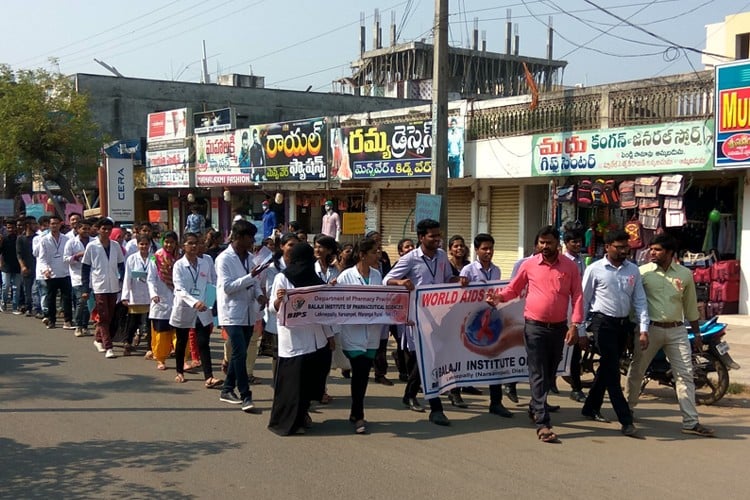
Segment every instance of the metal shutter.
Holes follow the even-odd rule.
[[[515,263],[519,258],[518,252],[520,227],[519,212],[520,190],[519,186],[510,186],[506,187],[492,187],[490,205],[490,231],[495,240],[493,262],[500,267],[503,279],[508,279]]]
[[[463,236],[466,245],[471,248],[474,236],[471,218],[472,192],[470,187],[450,188],[448,190],[447,218],[448,216],[447,230],[443,232],[444,241],[443,246],[446,247],[449,238],[457,234]]]
[[[416,196],[418,192],[426,193],[430,191],[411,189],[406,190],[390,189],[380,191],[381,196],[380,211],[380,230],[383,248],[388,254],[393,264],[398,259],[397,242],[404,237],[412,238],[417,245],[414,217],[414,211],[416,204]]]

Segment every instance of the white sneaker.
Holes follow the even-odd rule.
[[[107,349],[105,354],[105,358],[111,359],[116,357],[112,349]]]
[[[74,334],[77,337],[83,337],[85,334],[82,328],[78,327],[76,327]]]
[[[99,342],[95,340],[93,343],[98,352],[106,352],[106,351],[103,346],[103,343]]]

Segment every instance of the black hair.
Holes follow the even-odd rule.
[[[408,241],[412,242],[412,246],[414,244],[414,240],[410,238],[402,238],[399,242],[398,241],[397,248],[399,255],[403,250],[404,244]]]
[[[665,233],[661,233],[663,234],[656,235],[651,242],[649,246],[658,245],[667,251],[676,252],[677,250],[677,241],[672,235]]]
[[[495,242],[494,238],[490,234],[486,233],[480,233],[475,236],[473,243],[475,249],[478,249],[482,243],[489,242],[494,246]]]
[[[611,244],[617,241],[628,241],[630,238],[628,234],[623,230],[621,229],[609,230],[605,235],[604,240],[605,244]]]
[[[297,237],[296,233],[291,232],[287,232],[282,235],[278,240],[276,246],[276,250],[273,257],[273,263],[276,268],[280,270],[279,262],[283,255],[283,251],[282,246],[287,243],[291,240],[294,239],[299,242],[299,238]]]
[[[105,226],[114,227],[114,221],[111,219],[107,217],[102,217],[95,223],[96,227],[100,227]]]
[[[246,220],[240,219],[241,220],[234,221],[231,228],[231,240],[234,241],[244,236],[249,236],[254,237],[257,232],[257,227],[253,224]]]
[[[422,237],[426,235],[429,230],[436,229],[440,229],[440,223],[433,219],[423,219],[417,223],[416,232],[418,237]]]
[[[454,235],[449,239],[448,246],[448,250],[453,244],[455,241],[460,240],[464,243],[465,246],[465,239],[460,235]]]
[[[325,235],[319,235],[316,239],[315,244],[319,245],[329,250],[331,252],[328,256],[326,264],[330,264],[335,258],[337,254],[338,250],[338,245],[333,237]]]
[[[357,243],[353,248],[352,255],[349,262],[345,263],[346,267],[351,267],[357,264],[361,260],[360,255],[362,253],[367,253],[373,249],[377,249],[378,246],[377,241],[371,238],[364,238]]]
[[[185,232],[182,237],[182,243],[184,244],[186,241],[188,237],[195,237],[199,242],[201,238],[199,233],[194,232]]]
[[[558,232],[555,227],[551,225],[548,225],[541,228],[537,233],[535,237],[535,245],[538,244],[539,239],[543,236],[552,236],[555,240],[559,242],[559,236]]]
[[[151,239],[149,235],[144,235],[138,234],[137,238],[136,236],[136,241],[137,243],[141,243],[143,241],[147,242],[150,246],[151,243]]]
[[[583,232],[579,230],[569,230],[564,232],[563,237],[563,243],[567,243],[573,240],[583,240],[584,236]]]

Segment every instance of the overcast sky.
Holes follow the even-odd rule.
[[[359,29],[361,12],[365,18],[367,49],[371,49],[374,8],[379,7],[384,45],[388,45],[391,17],[394,12],[400,42],[431,38],[435,0],[386,0],[378,4],[370,0],[149,0],[110,1],[4,0],[2,7],[4,21],[0,62],[19,68],[44,68],[67,73],[111,74],[92,59],[96,58],[114,67],[125,76],[198,82],[200,78],[201,41],[205,39],[212,82],[218,73],[251,73],[265,77],[266,87],[330,92],[331,81],[351,74],[349,64],[359,56]],[[596,8],[592,3],[678,46],[704,49],[706,44],[706,24],[723,21],[725,16],[750,10],[749,0],[511,0],[450,0],[450,44],[467,48],[476,17],[480,31],[486,32],[488,50],[504,53],[506,9],[519,26],[521,55],[546,58],[546,22],[551,15],[555,31],[554,58],[568,61],[563,83],[570,85],[581,83],[588,85],[686,72],[702,68],[699,54],[676,48]]]

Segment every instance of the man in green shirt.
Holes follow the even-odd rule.
[[[714,431],[700,424],[695,402],[695,390],[692,367],[691,348],[685,324],[686,319],[695,333],[699,331],[697,303],[695,285],[691,272],[674,261],[677,244],[675,239],[668,234],[656,235],[650,246],[650,263],[639,267],[647,299],[650,322],[648,333],[642,332],[637,342],[627,379],[626,397],[631,410],[637,405],[644,374],[655,354],[662,348],[670,363],[674,375],[677,398],[683,417],[682,433],[714,438]],[[703,346],[699,334],[694,341],[698,351]]]

